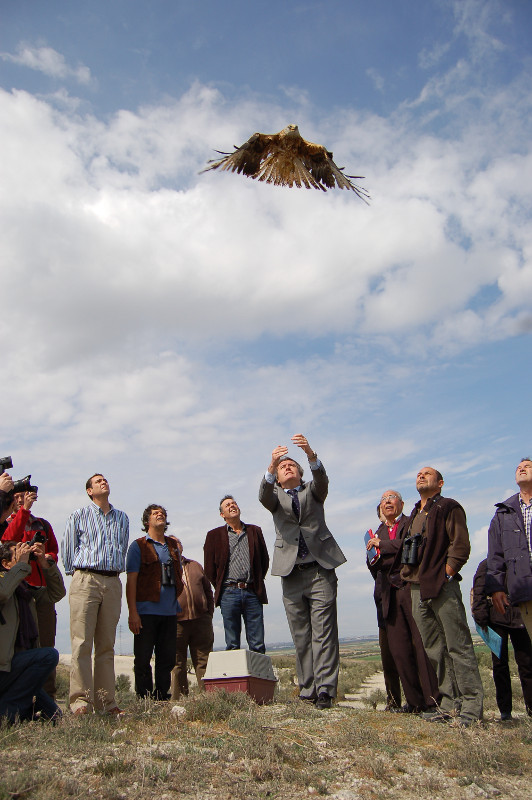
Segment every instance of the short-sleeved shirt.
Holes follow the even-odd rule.
[[[137,613],[140,615],[146,614],[166,616],[171,616],[175,615],[181,611],[177,598],[175,586],[161,586],[160,602],[144,601],[137,601]],[[139,573],[141,568],[141,552],[138,544],[135,540],[130,546],[127,554],[126,563],[126,573]],[[157,555],[161,563],[167,563],[171,561],[171,557],[166,543],[160,543],[147,536],[146,538],[154,547]]]

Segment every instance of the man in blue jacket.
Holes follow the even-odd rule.
[[[523,622],[532,639],[532,544],[531,540],[532,506],[532,458],[522,458],[516,469],[516,482],[520,491],[501,503],[496,504],[496,512],[491,522],[488,534],[488,559],[486,585],[486,592],[492,596],[493,605],[499,614],[504,614],[506,608],[510,605],[519,607]]]

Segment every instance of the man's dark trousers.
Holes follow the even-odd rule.
[[[12,723],[17,717],[21,720],[30,719],[34,713],[40,711],[44,717],[50,719],[59,711],[56,703],[46,694],[42,688],[51,671],[57,666],[59,655],[55,648],[47,647],[21,651],[13,655],[10,672],[0,672],[0,718],[4,716]],[[36,701],[34,706],[33,700],[34,696]]]
[[[412,605],[410,587],[408,584],[400,588],[391,587],[388,615],[386,619],[386,629],[389,646],[399,673],[406,701],[412,707],[420,710],[424,710],[435,707],[441,699],[438,687],[437,677],[424,648],[421,636],[412,615]]]
[[[162,615],[140,614],[142,626],[140,633],[134,635],[134,656],[135,692],[141,697],[152,696],[159,701],[169,699],[170,693],[171,671],[175,665],[176,657],[177,615],[166,616]],[[151,658],[155,651],[155,689],[154,691],[151,663]]]
[[[508,635],[510,639],[514,650],[514,655],[518,670],[525,704],[528,714],[532,717],[532,648],[530,638],[525,628],[511,628],[495,625],[490,622],[490,626],[502,637],[501,658],[492,653],[492,663],[497,705],[502,714],[511,714],[512,708],[512,689],[508,658]]]

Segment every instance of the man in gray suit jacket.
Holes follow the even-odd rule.
[[[270,465],[261,483],[258,500],[273,514],[276,533],[272,570],[272,575],[282,576],[283,601],[296,652],[297,671],[301,700],[314,703],[319,709],[330,708],[337,691],[339,651],[336,604],[337,584],[335,568],[347,561],[325,523],[324,504],[328,491],[328,479],[323,466],[303,435],[297,433],[291,441],[307,455],[313,479],[307,484],[303,481],[303,469],[296,461],[288,457],[288,448],[280,445],[274,449]]]

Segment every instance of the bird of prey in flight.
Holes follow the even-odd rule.
[[[338,168],[333,160],[333,154],[323,146],[309,142],[302,138],[297,125],[291,124],[276,134],[254,133],[247,141],[231,153],[216,151],[222,155],[221,159],[211,159],[207,168],[203,172],[219,168],[244,174],[245,176],[281,186],[293,186],[319,189],[323,191],[336,187],[354,191],[366,204],[370,196],[366,189],[352,182],[364,176],[344,175],[343,168]]]

